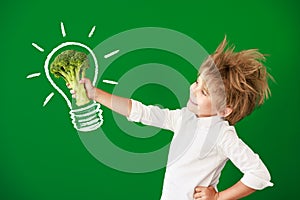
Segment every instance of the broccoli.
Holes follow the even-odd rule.
[[[87,56],[85,53],[76,51],[74,50],[66,50],[61,53],[57,56],[55,58],[50,67],[50,72],[57,78],[62,77],[70,87],[70,88],[74,90],[76,94],[76,104],[77,106],[81,106],[86,104],[90,101],[86,94],[85,90],[84,85],[79,83],[79,80],[85,76],[85,71],[89,66],[89,64]]]

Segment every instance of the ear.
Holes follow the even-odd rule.
[[[227,107],[220,113],[222,117],[226,117],[230,115],[231,114],[233,110],[229,107]]]

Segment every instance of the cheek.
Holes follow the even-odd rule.
[[[211,108],[211,102],[209,98],[204,96],[199,96],[197,99],[199,107],[206,108],[208,109]]]

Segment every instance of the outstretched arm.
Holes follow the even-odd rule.
[[[117,96],[106,92],[93,86],[90,80],[86,78],[84,78],[79,82],[85,85],[85,87],[87,94],[88,98],[89,98],[96,101],[114,111],[118,113],[127,117],[128,117],[131,111],[132,103],[130,99]]]
[[[93,86],[91,82],[88,78],[83,78],[79,82],[85,86],[86,92],[89,99],[94,100],[114,111],[128,118],[128,120],[136,122],[140,122],[144,124],[169,130],[174,131],[176,125],[180,124],[181,114],[181,110],[176,110],[162,109],[156,106],[146,106],[141,103],[140,102],[110,94],[100,89]],[[77,94],[71,89],[72,97],[75,98]],[[68,84],[66,85],[70,88]]]

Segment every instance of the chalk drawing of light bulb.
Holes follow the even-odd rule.
[[[76,130],[84,132],[92,131],[98,129],[103,123],[102,111],[100,108],[100,104],[93,101],[89,101],[86,105],[80,106],[74,105],[68,97],[63,91],[53,80],[49,72],[49,67],[51,67],[50,61],[55,54],[63,48],[70,48],[67,50],[72,50],[69,46],[75,46],[76,48],[80,48],[84,49],[84,52],[88,52],[89,55],[87,55],[89,63],[89,68],[85,72],[86,77],[90,79],[95,86],[98,82],[98,62],[94,52],[90,48],[84,44],[77,42],[73,42],[69,41],[60,44],[52,50],[48,54],[44,64],[44,69],[46,77],[54,89],[63,97],[67,104],[70,109],[70,113],[73,125]],[[120,50],[115,50],[103,56],[104,59],[108,59],[113,56],[117,54]],[[54,92],[51,92],[46,98],[43,104],[43,107],[47,105],[54,95]],[[46,50],[36,43],[32,43],[32,46],[42,53]],[[60,25],[62,36],[66,37],[66,33],[64,23],[61,21]],[[29,79],[41,76],[41,72],[29,74],[26,78]],[[102,82],[115,85],[119,83],[111,80],[102,80]],[[91,30],[88,35],[89,39],[93,36],[96,26],[93,26]],[[92,61],[92,65],[90,61]]]
[[[102,111],[99,104],[94,101],[83,106],[74,109],[74,107],[69,99],[62,89],[58,87],[56,83],[53,80],[49,72],[49,63],[51,59],[56,52],[64,47],[69,46],[77,46],[81,47],[85,49],[89,52],[91,56],[94,64],[89,66],[94,66],[92,82],[94,86],[97,82],[98,74],[98,62],[96,57],[93,51],[87,46],[81,43],[77,42],[65,42],[54,48],[48,55],[45,61],[44,66],[45,74],[48,80],[55,90],[59,92],[62,96],[66,102],[71,111],[70,112],[71,117],[74,128],[80,131],[86,132],[95,130],[100,127],[103,123]]]

